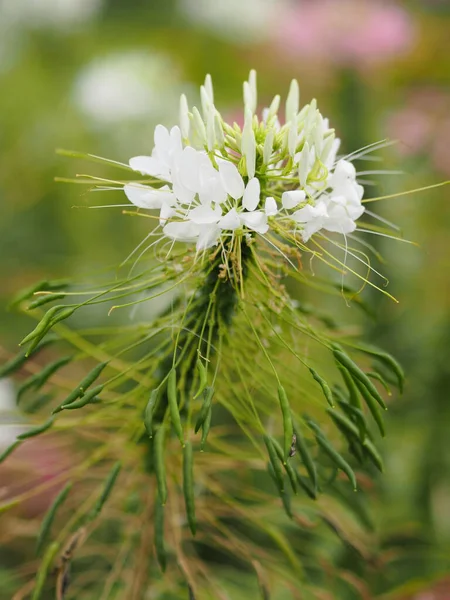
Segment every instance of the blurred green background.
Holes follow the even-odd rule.
[[[384,161],[361,163],[359,168],[396,170],[403,174],[370,177],[366,195],[377,196],[430,185],[450,178],[450,54],[448,50],[450,6],[447,0],[416,0],[400,3],[366,0],[0,0],[0,272],[0,362],[9,356],[32,321],[7,310],[8,301],[20,289],[44,278],[74,277],[81,281],[86,274],[118,264],[145,235],[144,225],[121,215],[120,209],[86,210],[88,205],[121,202],[117,194],[88,196],[79,186],[54,183],[54,176],[71,177],[76,173],[96,173],[94,167],[56,155],[55,148],[64,147],[127,162],[130,156],[151,152],[153,127],[160,122],[168,126],[177,120],[179,94],[185,90],[190,101],[198,101],[197,90],[207,72],[213,76],[217,106],[225,118],[241,120],[241,86],[251,67],[258,70],[260,108],[268,104],[275,93],[286,94],[291,77],[298,78],[304,103],[316,96],[323,114],[330,117],[347,152],[387,137],[399,142],[377,154]],[[384,452],[387,467],[372,507],[383,547],[391,553],[391,561],[371,593],[376,597],[404,600],[449,600],[450,594],[450,498],[450,310],[450,217],[447,187],[378,202],[377,213],[399,225],[405,238],[417,242],[418,247],[374,236],[369,239],[387,259],[382,271],[390,280],[389,291],[401,301],[397,306],[377,292],[363,292],[373,307],[373,321],[363,320],[342,301],[334,300],[333,311],[346,323],[359,322],[366,338],[393,353],[406,368],[408,382],[404,396],[391,403]],[[1,382],[0,409],[6,415],[14,394],[9,382]],[[0,425],[0,447],[8,444],[8,425]]]

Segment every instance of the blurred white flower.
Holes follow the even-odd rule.
[[[169,115],[176,113],[180,91],[180,86],[176,67],[169,57],[159,54],[152,54],[145,52],[127,52],[125,53],[113,53],[90,62],[83,68],[76,79],[73,91],[73,98],[78,107],[89,117],[98,123],[108,124],[120,121],[147,118],[162,120]]]
[[[16,395],[13,383],[10,379],[0,379],[0,451],[9,446],[24,429],[24,427],[18,424],[17,419]]]
[[[273,32],[272,24],[277,15],[281,5],[287,4],[286,0],[179,0],[182,15],[191,21],[197,22],[210,29],[218,36],[230,39],[235,43],[246,44],[258,41],[259,42],[271,36]]]
[[[103,5],[103,0],[0,0],[0,12],[1,20],[6,19],[12,24],[26,26],[31,28],[48,27],[65,27],[86,22],[97,15],[100,11]]]
[[[26,32],[30,29],[50,28],[65,29],[79,25],[95,17],[102,8],[103,0],[0,0],[0,73],[11,68],[18,59],[24,46]]]

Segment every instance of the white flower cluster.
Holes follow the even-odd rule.
[[[257,103],[256,74],[253,70],[244,85],[245,122],[242,132],[238,124],[226,124],[215,107],[211,77],[207,76],[201,90],[201,112],[195,107],[189,112],[186,96],[182,95],[180,103],[180,124],[169,131],[161,125],[156,126],[154,137],[155,145],[151,155],[133,157],[129,163],[132,169],[151,178],[150,183],[129,183],[123,188],[129,200],[139,208],[160,209],[160,222],[165,236],[178,241],[195,242],[198,250],[208,249],[230,236],[245,233],[266,234],[271,227],[275,232],[300,233],[304,242],[321,229],[346,234],[355,230],[357,220],[365,210],[362,205],[363,187],[357,183],[354,165],[346,160],[335,161],[340,142],[319,111],[315,99],[299,111],[299,89],[297,81],[292,81],[286,103],[286,124],[281,126],[277,116],[281,97],[276,96],[269,107],[263,111],[261,120],[256,113]]]

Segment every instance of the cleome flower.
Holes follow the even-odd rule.
[[[255,597],[249,569],[265,574],[260,586],[266,597],[265,581],[287,582],[317,597],[317,577],[310,584],[301,560],[312,557],[325,532],[306,524],[297,516],[312,509],[319,519],[327,518],[326,503],[310,503],[335,485],[329,465],[345,474],[354,490],[365,487],[364,465],[383,468],[372,425],[384,436],[382,410],[386,408],[379,384],[403,388],[404,373],[394,358],[373,346],[359,343],[350,326],[342,329],[320,301],[321,293],[353,300],[360,290],[351,285],[303,269],[303,254],[317,257],[344,277],[347,273],[394,298],[369,280],[371,265],[366,249],[378,256],[378,252],[363,240],[364,251],[328,237],[328,232],[351,237],[363,212],[363,190],[351,161],[337,159],[339,141],[313,102],[301,108],[298,82],[292,81],[284,110],[285,124],[279,122],[280,97],[276,95],[269,107],[259,114],[255,71],[243,85],[244,127],[225,123],[215,107],[212,81],[208,75],[200,91],[201,109],[189,108],[185,96],[180,97],[180,123],[169,130],[158,124],[151,156],[133,156],[128,165],[93,155],[61,151],[65,154],[125,169],[126,179],[83,175],[74,180],[98,191],[123,191],[138,211],[123,210],[157,222],[111,277],[97,277],[88,288],[60,280],[42,282],[20,293],[12,304],[29,312],[38,308],[38,324],[20,343],[23,349],[0,369],[0,379],[26,367],[27,358],[48,344],[64,343],[62,355],[23,381],[17,391],[28,420],[38,419],[35,427],[27,428],[0,455],[0,463],[29,438],[48,433],[68,440],[76,463],[65,486],[52,503],[38,535],[38,551],[50,541],[52,519],[60,519],[57,539],[47,545],[37,577],[25,583],[19,594],[33,593],[37,600],[58,552],[78,544],[88,529],[94,544],[110,544],[101,531],[120,518],[117,532],[129,530],[128,521],[139,522],[142,538],[119,537],[119,559],[125,543],[127,564],[138,576],[129,578],[110,550],[104,572],[105,589],[92,589],[91,597],[105,597],[116,583],[126,598],[142,597],[168,582],[178,597],[204,589],[209,597],[215,597],[224,580],[205,570],[191,540],[198,530],[204,549],[236,550],[240,570],[251,583],[241,597]],[[84,310],[96,310],[101,303],[111,311],[130,308],[130,320],[86,328]],[[289,545],[289,528],[278,517],[269,485],[270,478],[294,527],[307,530],[308,548]],[[83,379],[65,384],[58,371],[73,362],[76,373],[85,368]],[[351,504],[339,478],[339,495],[344,498],[340,528],[349,523]],[[301,286],[318,289],[317,302],[305,305]],[[384,143],[374,143],[347,157],[357,161]],[[84,312],[74,326],[57,326],[80,310]],[[153,246],[155,257],[136,268],[143,254]],[[226,526],[230,517],[247,528],[238,532]],[[139,316],[136,309],[157,299],[162,301]],[[57,566],[56,590],[64,588],[64,573]],[[20,494],[0,505],[2,510],[17,506]],[[149,558],[153,555],[167,576],[161,579]],[[86,588],[84,576],[73,590],[73,598]],[[348,453],[341,457],[338,435],[343,435]],[[353,266],[354,259],[368,268],[363,276]],[[333,496],[333,516],[340,517],[339,501]],[[267,483],[255,490],[251,482],[261,482],[267,468]],[[249,474],[246,480],[229,476],[235,470]],[[357,365],[362,354],[371,371]],[[372,232],[393,237],[376,225]],[[357,228],[371,233],[371,222]],[[330,244],[345,253],[335,256]],[[360,171],[358,176],[384,172]],[[399,196],[389,194],[369,201]],[[211,455],[200,454],[211,445]],[[268,548],[261,554],[261,539]],[[42,314],[41,308],[57,301]]]
[[[244,128],[225,123],[215,106],[212,82],[209,74],[201,88],[201,111],[195,107],[190,111],[184,94],[180,101],[180,125],[169,130],[159,124],[155,129],[153,150],[150,156],[135,156],[128,163],[133,170],[151,178],[149,183],[128,183],[123,188],[130,202],[142,209],[159,209],[163,235],[175,241],[196,243],[197,251],[205,250],[231,238],[248,234],[266,234],[270,229],[287,238],[307,242],[311,236],[323,230],[345,235],[356,230],[356,220],[365,212],[362,205],[363,187],[357,183],[355,167],[349,161],[336,159],[340,141],[318,109],[315,99],[299,110],[299,87],[296,80],[292,81],[285,106],[286,123],[281,126],[278,119],[280,97],[276,96],[269,107],[263,110],[261,117],[256,113],[257,101],[256,72],[252,70],[243,87],[245,116]]]

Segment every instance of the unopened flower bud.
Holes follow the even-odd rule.
[[[299,99],[300,95],[299,86],[297,80],[293,79],[290,85],[288,96],[286,102],[286,121],[294,121],[299,109]]]
[[[180,128],[182,135],[183,140],[189,140],[190,121],[189,116],[189,109],[186,96],[183,93],[180,98],[179,117],[180,124]]]
[[[307,182],[307,178],[309,173],[309,166],[310,148],[308,142],[305,143],[300,155],[299,168],[299,179],[301,187],[305,187]]]
[[[273,99],[270,105],[268,112],[267,118],[267,122],[271,122],[269,121],[278,114],[278,112],[280,104],[280,95],[276,95]]]
[[[192,119],[191,123],[192,129],[192,142],[195,147],[204,147],[206,144],[206,130],[205,125],[197,108],[194,106],[192,113]]]
[[[206,121],[206,132],[207,146],[209,151],[212,151],[214,149],[216,141],[215,136],[215,113],[214,106],[210,105]]]
[[[207,92],[204,86],[200,86],[200,93],[202,109],[203,118],[206,123],[206,121],[208,116],[209,110],[212,104]]]
[[[216,141],[219,148],[223,148],[225,144],[225,139],[223,127],[223,123],[222,119],[220,115],[217,111],[215,111],[214,116],[214,126]]]
[[[289,153],[291,157],[294,157],[297,145],[298,134],[297,130],[297,126],[296,122],[294,118],[290,123],[288,134],[288,147]]]
[[[248,108],[253,115],[255,113],[257,105],[257,95],[256,74],[256,70],[251,70],[249,76],[249,80],[243,83],[244,105],[246,109]]]
[[[255,174],[256,154],[256,142],[253,129],[252,114],[249,108],[246,108],[245,113],[245,121],[242,136],[242,144],[241,142],[242,153],[246,160],[247,172],[249,179],[253,178]]]
[[[272,152],[275,133],[274,129],[269,129],[265,139],[263,151],[263,162],[266,166],[269,163]]]
[[[210,74],[207,74],[205,78],[204,88],[206,92],[211,103],[212,105],[214,102],[214,95],[212,79]]]

